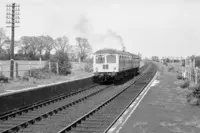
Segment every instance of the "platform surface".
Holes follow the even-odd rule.
[[[144,97],[133,113],[126,117],[121,120],[120,124],[112,130],[112,133],[200,133],[200,108],[196,106],[191,106],[187,101],[186,96],[188,93],[187,89],[180,88],[180,85],[183,81],[178,80],[176,77],[177,73],[175,72],[168,72],[168,68],[167,68],[161,72],[161,73],[152,85],[152,86],[148,92]]]
[[[53,79],[50,79],[48,82],[48,79],[44,79],[45,81],[42,81],[43,79],[37,80],[35,79],[34,81],[33,79],[27,82],[28,81],[9,81],[13,83],[0,83],[0,96],[5,94],[12,93],[19,91],[27,90],[42,86],[56,84],[63,82],[67,82],[75,80],[82,79],[90,77],[94,76],[93,75],[92,73],[81,73],[79,74],[67,76],[64,76],[58,77],[54,82]],[[35,84],[33,83],[36,82]],[[60,78],[60,82],[59,80]]]

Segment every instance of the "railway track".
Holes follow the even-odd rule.
[[[113,86],[114,85],[105,86],[101,86],[93,85],[89,87],[81,90],[77,90],[72,93],[65,95],[57,97],[48,101],[46,101],[32,105],[33,106],[24,107],[14,112],[10,112],[0,117],[1,121],[0,122],[0,132],[4,133],[17,132],[34,132],[40,128],[52,122],[58,123],[59,124],[53,126],[55,126],[55,131],[64,132],[67,125],[69,127],[70,125],[74,126],[74,122],[82,116],[86,114],[91,110],[98,105],[95,105],[90,107],[88,106],[93,104],[89,103],[87,106],[87,103],[83,104],[81,109],[85,107],[85,111],[80,111],[83,113],[76,114],[77,108],[74,106],[78,106],[89,99],[96,96],[104,90],[110,88],[110,90]],[[144,67],[140,69],[147,69]],[[94,98],[92,101],[91,99],[92,103],[95,98]],[[97,103],[95,104],[99,104],[101,103]],[[58,130],[63,129],[60,131]],[[98,101],[101,102],[101,100]],[[136,80],[138,79],[133,79]],[[60,122],[55,122],[58,121]],[[49,131],[44,131],[47,132]]]
[[[32,105],[33,106],[24,107],[14,112],[10,112],[0,117],[1,121],[0,122],[0,132],[5,133],[14,132],[19,131],[19,129],[26,127],[30,124],[34,124],[36,121],[40,121],[42,119],[57,113],[58,112],[82,101],[86,99],[99,93],[105,89],[109,87],[110,86],[103,86],[93,85],[91,86],[90,86],[81,90],[78,90],[69,94],[61,96],[42,102]]]
[[[129,106],[137,97],[142,91],[150,81],[156,73],[156,69],[155,68],[151,66],[150,71],[149,71],[142,76],[134,85],[130,85],[125,89],[97,107],[85,115],[81,117],[74,122],[68,126],[59,131],[58,133],[67,133],[65,132],[74,133],[106,133]]]

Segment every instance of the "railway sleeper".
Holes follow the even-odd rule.
[[[103,129],[107,127],[108,126],[102,125],[100,127],[100,125],[93,123],[95,124],[87,125],[81,124],[77,126],[76,127],[76,128],[84,130],[90,130]]]
[[[11,124],[3,124],[5,125],[1,124],[0,127],[0,131],[4,131],[9,129],[13,127],[13,125]]]
[[[32,116],[20,116],[16,119],[20,118],[18,119],[27,119],[28,120],[33,119],[37,116],[34,115],[30,115]]]
[[[19,125],[19,124],[24,122],[24,120],[13,120],[11,121],[7,121],[3,123],[6,124],[10,124],[17,125],[15,124]]]
[[[81,128],[74,128],[76,129],[72,129],[69,133],[102,133],[102,129],[95,129],[97,130],[93,129],[88,130],[84,130]]]
[[[95,116],[95,115],[91,117],[92,119],[101,120],[105,120],[106,121],[112,118],[115,118],[113,117],[101,116]],[[90,119],[90,118],[89,117],[89,119]]]
[[[25,129],[21,129],[20,132],[25,133],[31,133],[33,130],[29,128],[23,128]]]
[[[89,120],[85,121],[82,121],[81,124],[88,124],[99,123],[97,124],[102,125],[107,124],[105,125],[110,124],[110,121],[104,121],[104,123],[101,122],[96,120]]]
[[[93,117],[98,118],[114,118],[116,116],[114,115],[104,115],[100,114],[96,114],[94,115],[93,116]]]
[[[93,115],[98,116],[105,116],[114,117],[115,115],[111,113],[98,112]]]
[[[94,123],[98,123],[101,124],[102,122],[105,123],[110,123],[112,121],[108,119],[106,120],[101,120],[101,121],[98,119],[89,118],[88,120],[80,122],[83,123],[92,123],[90,124]]]
[[[103,128],[101,127],[105,127],[109,126],[108,122],[107,124],[102,123],[102,124],[97,123],[99,124],[95,123],[82,123],[79,125],[76,126],[79,127],[86,127],[90,128],[91,127],[92,128],[99,127]]]
[[[91,117],[86,120],[96,120],[101,121],[99,120],[104,121],[110,121],[110,118],[102,117]]]

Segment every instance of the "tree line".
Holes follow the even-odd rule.
[[[75,45],[70,45],[69,40],[67,36],[58,37],[54,39],[51,36],[47,35],[43,35],[39,36],[22,36],[19,40],[15,41],[15,50],[16,48],[17,52],[15,55],[15,60],[37,60],[41,58],[41,59],[46,60],[50,59],[50,54],[58,52],[56,51],[61,51],[67,53],[68,53],[70,60],[75,61],[79,61],[77,60],[83,61],[87,59],[90,55],[92,51],[92,49],[87,38],[77,37],[76,40],[77,44]],[[8,36],[6,36],[4,28],[0,28],[0,60],[9,60],[10,58],[10,47],[11,41]]]

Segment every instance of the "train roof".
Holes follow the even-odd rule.
[[[97,51],[93,54],[123,54],[128,55],[137,56],[137,55],[127,52],[121,51],[114,49],[102,49]]]

